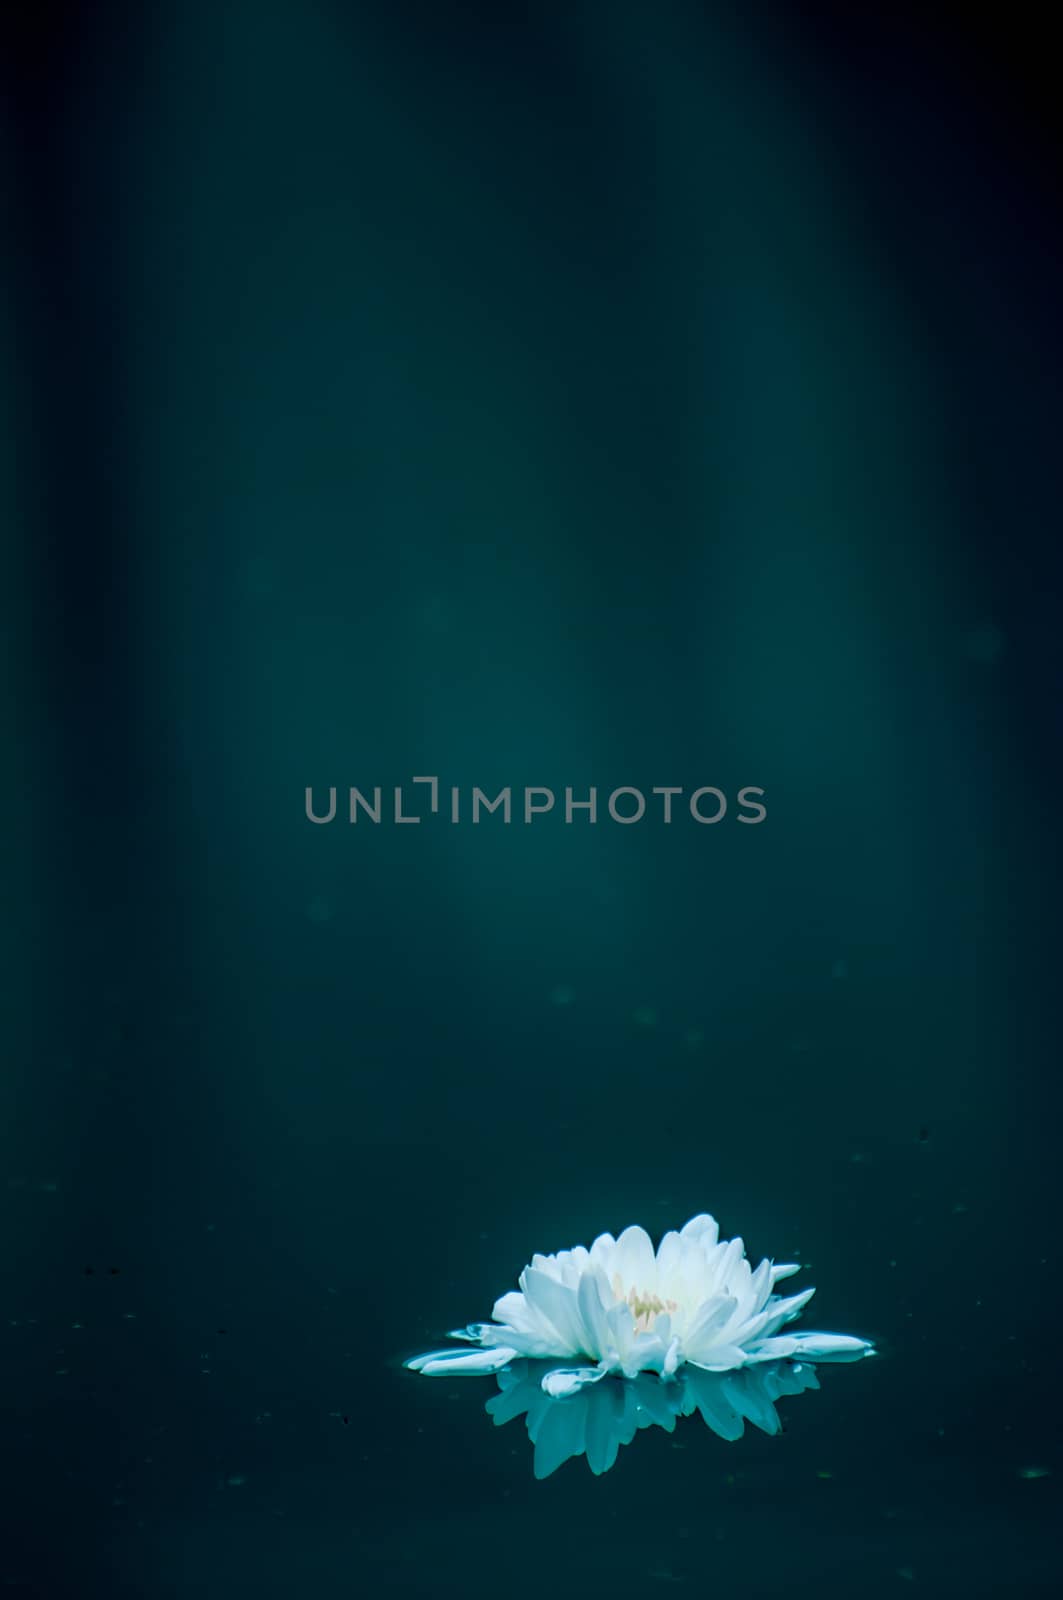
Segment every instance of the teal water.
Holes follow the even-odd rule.
[[[3,325],[9,443],[4,590],[9,742],[5,1013],[5,1584],[41,1596],[627,1594],[740,1587],[745,1594],[1036,1596],[1056,1590],[1060,1456],[1050,1419],[1057,1226],[1056,814],[1058,695],[1053,246],[1034,127],[989,115],[940,40],[772,11],[770,29],[723,8],[596,6],[532,13],[425,6],[234,4],[158,5],[28,25],[10,123],[12,312]],[[726,1441],[696,1416],[639,1431],[600,1476],[578,1457],[539,1478],[524,1421],[494,1425],[495,1380],[421,1380],[401,1361],[489,1310],[529,1258],[639,1221],[656,1236],[702,1210],[818,1287],[803,1323],[873,1338],[880,1354],[777,1401],[783,1431]],[[423,775],[471,789],[764,788],[763,824],[588,820],[344,822],[342,795]],[[342,792],[336,823],[307,822],[305,787]]]

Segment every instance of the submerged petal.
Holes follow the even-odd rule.
[[[485,1324],[478,1323],[476,1324],[469,1324],[462,1328],[448,1331],[447,1337],[465,1342],[480,1343],[486,1326]]]
[[[586,1385],[598,1382],[607,1375],[609,1368],[604,1362],[596,1366],[571,1369],[554,1369],[542,1378],[541,1385],[545,1393],[556,1399],[573,1395]]]
[[[791,1336],[799,1353],[804,1359],[823,1361],[839,1361],[856,1360],[876,1353],[873,1345],[868,1341],[853,1336],[816,1332],[800,1332]]]
[[[491,1349],[453,1351],[449,1350],[433,1351],[409,1360],[404,1364],[410,1369],[428,1375],[480,1375],[496,1372],[514,1359],[519,1354],[516,1350],[502,1346]]]

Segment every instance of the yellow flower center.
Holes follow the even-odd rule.
[[[678,1303],[673,1299],[665,1300],[656,1294],[641,1290],[634,1286],[630,1287],[625,1297],[619,1274],[614,1274],[612,1285],[616,1297],[625,1299],[633,1314],[636,1332],[652,1332],[658,1315],[664,1313],[674,1313],[678,1308]]]

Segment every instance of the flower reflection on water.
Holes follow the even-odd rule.
[[[467,1348],[443,1348],[410,1358],[404,1365],[429,1377],[496,1375],[500,1391],[486,1406],[497,1424],[522,1414],[535,1449],[535,1476],[546,1477],[571,1456],[585,1455],[594,1474],[605,1473],[640,1429],[658,1425],[672,1432],[679,1417],[697,1413],[725,1441],[740,1438],[746,1419],[770,1435],[780,1430],[775,1401],[818,1386],[813,1362],[850,1362],[874,1353],[870,1341],[851,1335],[791,1328],[815,1291],[809,1288],[792,1295],[774,1293],[776,1284],[800,1268],[764,1259],[754,1271],[746,1257],[742,1239],[721,1242],[715,1219],[702,1213],[662,1238],[656,1251],[648,1234],[637,1226],[552,1255],[535,1254],[518,1278],[519,1287],[495,1300],[492,1322],[466,1325],[449,1335]]]
[[[662,1383],[656,1375],[648,1373],[606,1384],[587,1385],[558,1399],[543,1382],[552,1367],[548,1361],[518,1360],[496,1375],[500,1391],[487,1401],[486,1408],[497,1426],[523,1416],[534,1451],[534,1474],[539,1480],[548,1477],[570,1458],[586,1456],[591,1472],[599,1476],[614,1467],[621,1446],[631,1443],[640,1430],[659,1426],[672,1433],[679,1418],[699,1413],[709,1428],[729,1443],[741,1438],[747,1421],[771,1436],[782,1430],[775,1404],[780,1398],[820,1388],[814,1367],[806,1362],[763,1363],[721,1375],[687,1367],[671,1383]]]

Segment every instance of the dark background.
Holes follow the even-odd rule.
[[[12,8],[5,23],[2,351],[4,1004],[4,1585],[40,1596],[650,1593],[1039,1595],[1057,1590],[1060,1448],[1054,1416],[1058,1141],[1059,271],[1054,63],[1039,6],[984,13],[814,6],[326,4],[324,0]],[[725,1445],[695,1422],[642,1436],[599,1481],[578,1461],[538,1484],[520,1425],[496,1433],[481,1408],[494,1385],[415,1379],[398,1362],[489,1307],[527,1258],[639,1220],[657,1233],[707,1208],[760,1255],[807,1261],[820,1293],[805,1323],[875,1337],[879,1359],[824,1374],[823,1392],[782,1403],[786,1435]],[[311,828],[303,787],[392,784],[426,771],[457,785],[763,785],[766,824]]]

